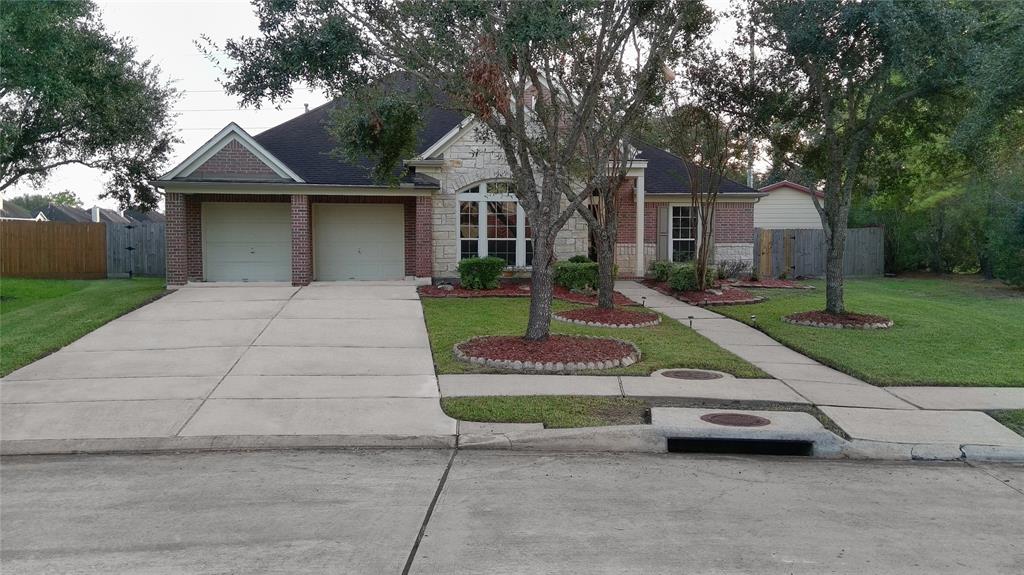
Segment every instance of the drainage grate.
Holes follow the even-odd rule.
[[[723,426],[738,427],[759,427],[768,425],[771,423],[769,419],[762,417],[753,415],[737,413],[713,413],[700,416],[700,420],[710,423]]]
[[[708,371],[679,369],[666,371],[661,374],[666,377],[677,379],[690,380],[709,380],[723,378],[722,374],[712,372]]]
[[[745,439],[707,438],[670,438],[667,439],[668,453],[700,453],[723,454],[765,455],[788,456],[813,456],[813,443],[809,441],[791,440]]]

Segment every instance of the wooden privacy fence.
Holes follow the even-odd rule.
[[[767,229],[757,228],[755,232],[754,249],[755,269],[759,277],[764,278],[811,276],[824,276],[827,249],[824,231],[819,229]],[[844,258],[844,274],[848,276],[878,276],[884,273],[884,231],[881,227],[848,229]]]
[[[11,277],[66,279],[99,279],[107,277],[106,228],[102,223],[76,223],[21,221],[3,220],[0,224],[0,276]]]
[[[107,273],[109,277],[148,276],[164,276],[166,270],[165,223],[139,223],[137,224],[106,224],[106,243]]]

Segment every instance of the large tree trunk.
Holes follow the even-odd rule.
[[[542,341],[549,338],[552,309],[554,264],[553,251],[553,246],[547,239],[547,233],[536,233],[533,239],[534,245],[534,252],[532,266],[531,293],[528,324],[525,339],[532,341]]]
[[[599,231],[594,234],[596,241],[596,252],[598,267],[598,308],[607,309],[614,309],[615,275],[614,250],[614,240]]]
[[[843,256],[847,234],[847,228],[844,222],[844,225],[837,225],[833,224],[831,236],[827,246],[826,265],[826,312],[833,314],[840,314],[845,313],[844,298]]]

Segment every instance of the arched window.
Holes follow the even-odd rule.
[[[533,253],[530,227],[514,193],[514,183],[506,181],[491,181],[478,183],[457,194],[458,218],[458,241],[459,259],[490,256],[504,259],[509,267],[531,267]]]

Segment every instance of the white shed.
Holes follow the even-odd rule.
[[[785,180],[764,187],[758,190],[767,194],[754,204],[754,227],[772,229],[822,229],[822,224],[819,215],[813,203],[812,195],[817,195],[820,200],[823,194],[796,183]]]

